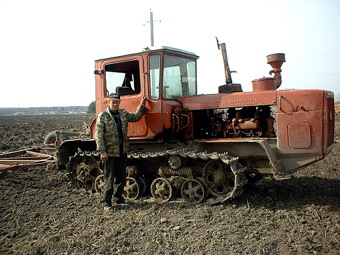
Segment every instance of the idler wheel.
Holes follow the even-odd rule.
[[[173,193],[173,190],[171,184],[164,178],[157,178],[152,182],[150,187],[152,196],[158,201],[161,202],[165,202],[169,201],[172,197]]]
[[[203,183],[202,184],[199,180],[193,179],[189,179],[185,181],[184,182],[181,187],[181,194],[185,201],[192,204],[198,204],[204,201],[206,197],[207,192],[205,187]]]
[[[209,192],[215,196],[220,196],[226,194],[232,190],[234,188],[235,184],[235,176],[229,166],[220,161],[217,161],[211,160],[205,165],[202,176],[204,180],[207,185]]]

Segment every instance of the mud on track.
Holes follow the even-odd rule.
[[[340,254],[340,178],[339,174],[340,150],[340,123],[338,118],[336,125],[336,141],[333,151],[326,159],[308,167],[295,174],[292,179],[281,181],[263,181],[255,186],[247,187],[245,193],[225,205],[207,206],[191,206],[178,202],[161,204],[145,201],[138,201],[127,206],[114,209],[112,213],[105,213],[102,209],[100,196],[72,187],[63,173],[53,169],[44,167],[13,171],[0,175],[0,254],[272,254]],[[4,152],[41,145],[46,134],[57,129],[73,131],[81,131],[83,121],[90,123],[94,116],[82,115],[26,116],[0,117],[0,152]]]

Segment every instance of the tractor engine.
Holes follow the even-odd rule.
[[[198,111],[194,113],[194,118],[200,120],[196,125],[199,124],[199,127],[195,129],[195,137],[200,138],[231,138],[254,137],[275,137],[274,122],[274,107],[270,106],[252,106],[250,107],[217,109]],[[205,119],[205,121],[201,120]]]

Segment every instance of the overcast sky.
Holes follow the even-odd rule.
[[[0,107],[23,107],[88,105],[95,100],[94,67],[94,60],[128,53],[137,52],[150,45],[149,18],[149,9],[153,10],[155,22],[155,44],[175,47],[194,52],[201,57],[198,61],[198,93],[215,93],[225,80],[221,55],[216,46],[215,35],[222,42],[226,42],[230,68],[237,71],[233,76],[233,83],[241,83],[245,91],[251,91],[251,80],[269,75],[270,66],[266,64],[266,55],[281,52],[286,54],[286,62],[282,67],[283,82],[280,89],[319,89],[332,90],[340,100],[340,0],[268,0],[178,1],[146,0],[126,1],[104,0],[89,1],[67,0],[52,1],[46,0],[1,0],[0,5],[0,71]]]

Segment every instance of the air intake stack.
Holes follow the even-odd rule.
[[[270,64],[273,69],[269,73],[271,76],[274,72],[274,77],[265,77],[253,80],[252,82],[253,86],[253,91],[274,90],[275,90],[280,87],[280,86],[282,82],[281,71],[281,67],[282,65],[285,61],[285,54],[283,53],[275,53],[277,54],[272,54],[267,56],[267,63]]]

